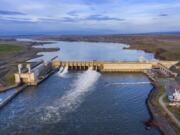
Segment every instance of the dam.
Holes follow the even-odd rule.
[[[26,64],[27,72],[23,72],[21,71],[22,67],[22,64],[18,64],[18,73],[15,73],[15,80],[16,84],[24,83],[30,85],[39,85],[37,84],[45,79],[50,75],[56,71],[62,69],[63,72],[64,69],[78,71],[91,69],[100,72],[140,72],[144,73],[151,70],[156,69],[157,69],[164,74],[175,77],[177,76],[177,74],[171,71],[170,68],[171,67],[177,63],[177,61],[133,61],[135,62],[128,61],[124,62],[116,61],[66,61],[56,60],[54,57],[51,61],[47,62],[43,62],[36,67],[35,66],[32,70],[30,64]]]
[[[69,71],[70,70],[86,70],[89,68],[93,68],[91,69],[96,70],[102,72],[142,72],[146,70],[150,70],[154,68],[159,68],[163,66],[163,67],[168,69],[172,66],[178,62],[174,61],[137,61],[131,62],[125,61],[127,62],[111,61],[67,61],[53,60],[52,63],[53,67],[57,68],[62,67],[67,67]],[[168,70],[167,71],[168,73]]]
[[[57,43],[43,45],[43,47],[58,47],[62,49],[57,52],[41,53],[38,55],[44,55],[31,61],[36,62],[43,59],[45,63],[35,67],[31,66],[29,73],[26,65],[32,63],[17,63],[17,64],[22,64],[21,74],[24,74],[20,80],[24,83],[24,81],[28,81],[24,77],[29,74],[34,74],[36,78],[34,79],[38,82],[49,72],[45,70],[46,68],[58,71],[54,74],[49,76],[49,78],[38,86],[28,87],[1,110],[0,117],[0,133],[5,135],[13,133],[13,134],[46,135],[66,134],[67,135],[78,134],[82,135],[87,134],[100,134],[107,135],[111,134],[118,135],[120,134],[125,135],[160,135],[158,129],[154,128],[148,131],[145,128],[143,122],[149,119],[150,115],[145,104],[146,98],[153,87],[147,77],[142,73],[136,73],[132,72],[126,73],[122,73],[119,71],[116,73],[106,72],[102,72],[104,67],[103,63],[100,71],[91,70],[92,66],[84,67],[83,66],[75,67],[65,66],[65,63],[76,62],[94,63],[99,62],[115,64],[120,63],[133,63],[132,61],[139,63],[138,59],[141,55],[148,61],[140,63],[145,63],[149,61],[156,63],[152,54],[145,53],[141,51],[137,51],[121,49],[121,45],[106,43],[57,42]],[[170,68],[167,66],[171,66],[171,62],[163,62],[166,67],[161,67],[165,70]],[[53,56],[58,56],[59,59],[51,61],[50,60]],[[161,70],[153,64],[153,69]],[[89,71],[85,69],[89,67]],[[20,76],[17,71],[17,76]]]

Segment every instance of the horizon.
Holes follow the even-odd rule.
[[[66,37],[75,36],[142,36],[153,35],[151,36],[156,35],[162,35],[160,36],[167,35],[180,35],[180,31],[176,31],[172,32],[157,32],[141,33],[127,33],[123,34],[119,33],[105,34],[100,33],[98,34],[93,33],[93,34],[82,33],[70,34],[66,34],[62,33],[64,34],[56,33],[38,33],[22,34],[6,35],[0,35],[0,38],[4,38],[17,37],[30,37],[43,36],[47,37],[45,36],[68,36]]]
[[[180,22],[180,1],[176,0],[173,1],[169,0],[152,0],[148,1],[142,0],[75,0],[77,1],[69,0],[56,0],[52,1],[48,0],[30,0],[32,1],[24,0],[16,0],[12,1],[8,0],[1,0],[0,5],[0,32],[1,30],[0,36],[27,35],[102,35],[123,34],[166,33],[173,33],[171,32],[180,33],[180,24],[177,22]]]

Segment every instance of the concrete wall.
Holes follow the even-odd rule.
[[[167,68],[169,68],[178,63],[180,61],[159,61],[159,63],[163,65]]]
[[[125,64],[121,63],[123,64],[103,64],[103,69],[102,71],[106,72],[110,71],[114,72],[112,71],[127,71],[131,72],[132,70],[132,72],[148,70],[152,69],[152,64],[148,63],[147,64],[145,63],[131,63],[127,64],[123,63]]]
[[[27,84],[32,85],[36,85],[37,81],[37,79],[34,73],[22,73],[20,74],[16,73],[15,76],[15,82],[17,83],[21,83],[21,81]]]

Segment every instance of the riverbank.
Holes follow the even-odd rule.
[[[150,93],[148,97],[147,104],[149,108],[154,120],[157,124],[160,130],[161,130],[164,135],[179,135],[180,131],[180,129],[176,126],[178,125],[174,124],[170,117],[168,116],[161,106],[159,102],[160,97],[165,93],[163,86],[162,86],[158,83],[157,82],[153,82],[154,88]]]
[[[2,101],[0,103],[0,109],[4,107],[5,106],[10,102],[20,93],[26,88],[27,88],[27,85],[24,84],[24,85],[18,87],[18,86],[11,89],[14,89],[16,91],[4,99],[2,99]],[[10,89],[9,88],[9,90],[10,90]]]
[[[58,48],[35,48],[32,46],[43,44],[40,42],[25,42],[13,40],[2,40],[1,38],[0,43],[0,48],[1,46],[0,53],[0,92],[2,92],[14,86],[14,73],[17,72],[17,63],[24,62],[34,58],[35,58],[42,56],[37,54],[40,52],[50,52],[57,51],[60,49]],[[43,43],[44,45],[44,42]]]
[[[105,36],[98,35],[94,36],[45,36],[33,37],[36,39],[45,40],[43,41],[47,40],[68,41],[76,41],[95,42],[105,42],[120,43],[124,43],[130,45],[130,48],[127,49],[130,49],[143,50],[146,52],[154,53],[156,58],[162,60],[180,60],[180,35],[103,35]],[[180,67],[179,69],[180,64],[180,62],[177,66],[177,68],[175,67],[171,68],[178,73],[180,73]]]

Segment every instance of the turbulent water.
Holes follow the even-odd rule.
[[[150,117],[145,101],[152,87],[147,77],[142,74],[136,74],[127,73],[123,74],[115,73],[99,73],[90,69],[82,72],[70,72],[65,68],[61,68],[58,72],[45,81],[37,87],[30,87],[21,93],[10,103],[0,111],[0,135],[160,135],[160,131],[154,128],[146,131],[143,122],[149,119]],[[152,54],[147,54],[141,51],[133,51],[129,50],[124,52],[123,48],[121,44],[112,46],[114,44],[102,43],[94,43],[90,47],[91,43],[77,42],[73,43],[65,42],[57,42],[57,43],[46,45],[46,47],[57,46],[61,48],[60,52],[52,53],[44,53],[44,57],[36,59],[49,59],[54,55],[58,54],[63,60],[103,60],[101,59],[110,60],[137,60],[139,56],[143,54],[148,59],[153,59]],[[0,97],[8,96],[7,93]],[[75,50],[75,45],[78,50]]]
[[[86,94],[92,90],[91,88],[96,82],[100,76],[100,73],[97,72],[90,69],[79,75],[78,76],[77,80],[74,81],[71,86],[70,90],[69,90],[59,99],[54,101],[51,106],[47,106],[44,111],[46,113],[42,114],[41,120],[50,123],[56,123],[58,122],[65,117],[66,114],[73,111],[82,103],[84,98],[85,98]],[[65,73],[67,73],[67,71],[66,68],[62,74],[60,74],[64,76]]]
[[[59,76],[63,78],[64,76],[65,78],[68,72],[68,67],[62,68],[64,67],[61,67],[58,73]]]

